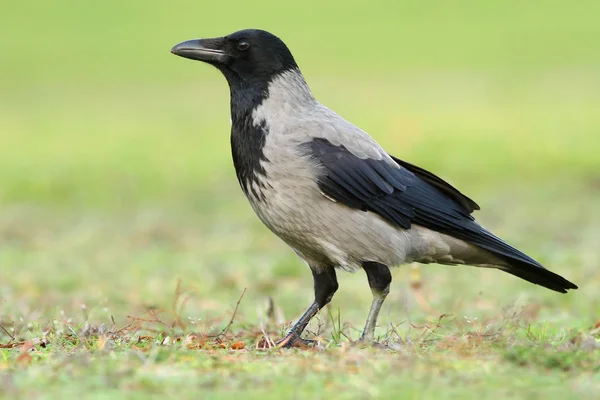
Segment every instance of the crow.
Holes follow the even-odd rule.
[[[539,263],[485,229],[474,220],[472,213],[480,208],[477,204],[441,178],[426,170],[390,155],[368,134],[317,101],[313,96],[290,50],[277,36],[263,30],[245,29],[223,37],[183,41],[171,49],[172,54],[214,65],[225,77],[230,87],[231,147],[234,166],[239,183],[255,212],[266,226],[292,248],[310,268],[314,279],[314,301],[277,345],[281,348],[311,342],[301,338],[302,331],[319,310],[330,302],[338,287],[336,269],[349,271],[364,270],[373,296],[372,303],[360,341],[373,345],[377,318],[391,283],[390,267],[412,262],[455,265],[461,264],[498,269],[533,283],[561,293],[578,288],[575,284],[546,269]]]

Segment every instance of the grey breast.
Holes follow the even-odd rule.
[[[262,187],[264,195],[258,198],[249,191],[249,199],[254,209],[265,225],[292,247],[312,266],[328,264],[351,270],[358,268],[363,260],[379,261],[391,265],[404,262],[409,235],[393,226],[375,214],[353,209],[337,203],[322,193],[316,182],[320,167],[307,151],[304,144],[316,138],[327,138],[330,142],[344,145],[359,157],[391,160],[385,151],[367,134],[315,100],[306,87],[302,90],[290,90],[290,85],[298,85],[297,76],[277,78],[269,87],[270,96],[253,112],[255,125],[264,125],[267,132],[263,150],[265,160],[260,163],[266,172],[255,185]]]

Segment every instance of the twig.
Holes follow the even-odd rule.
[[[186,326],[182,321],[180,316],[186,304],[189,300],[191,296],[185,296],[183,297],[176,315],[177,321],[176,321],[180,328],[185,332],[187,327]]]
[[[273,296],[268,296],[268,304],[266,312],[266,316],[269,321],[275,321],[275,308],[274,301],[272,297]]]
[[[174,324],[180,328],[184,331],[185,331],[185,326],[182,321],[180,317],[180,312],[177,308],[178,302],[183,292],[181,286],[181,279],[178,279],[177,282],[175,293],[172,305],[172,311],[174,315],[175,319]],[[185,297],[183,303],[184,305],[185,303]]]
[[[175,293],[172,304],[172,311],[175,312],[176,312],[177,308],[177,303],[179,298],[181,294],[181,279],[180,277],[177,281]]]
[[[15,337],[6,329],[0,324],[0,329],[6,333],[11,339],[13,342],[15,339]]]
[[[262,322],[260,328],[261,330],[266,343],[267,347],[262,350],[267,349],[273,348],[276,346],[275,342],[271,339],[270,338],[268,334],[265,330],[263,325]],[[259,349],[258,345],[260,342],[260,341],[256,343],[256,348]]]
[[[445,318],[450,317],[452,317],[452,314],[441,314],[438,319],[438,320],[436,324],[433,328],[431,328],[427,325],[421,327],[410,324],[415,328],[419,329],[423,329],[423,332],[421,336],[421,341],[425,341],[429,340],[429,337],[435,334],[438,329],[442,326],[442,322]]]
[[[228,324],[227,325],[221,332],[217,337],[221,337],[225,335],[228,331],[232,325],[234,321],[236,315],[241,301],[247,289],[245,287],[239,298],[236,304],[234,311]]]
[[[391,326],[391,332],[398,336],[398,337],[402,342],[406,342],[406,341],[402,336],[398,330],[396,325],[400,325],[407,321],[403,321],[398,324],[396,324],[390,323],[389,326]],[[388,328],[389,330],[389,327]]]
[[[155,319],[147,319],[139,317],[131,316],[127,316],[127,318],[129,318],[133,321],[145,322],[152,323],[159,323],[163,325],[168,325],[165,323],[157,318],[155,314],[153,315],[149,310],[148,313]]]
[[[345,333],[341,330],[339,331],[339,335],[340,335],[344,337],[350,342],[352,342],[352,339]]]
[[[128,316],[126,317],[131,319],[131,322],[124,327],[120,329],[115,333],[120,334],[130,329],[130,328],[136,321],[135,317]],[[137,324],[135,329],[137,329],[140,327]],[[111,317],[112,319],[112,316]],[[114,322],[114,319],[113,320]]]
[[[80,336],[74,329],[70,324],[66,324],[66,326],[72,333],[75,337],[79,337]]]
[[[147,311],[150,316],[154,318],[155,322],[159,323],[165,326],[169,326],[170,325],[163,321],[158,317],[160,313],[164,312],[163,311],[158,309],[148,309]]]

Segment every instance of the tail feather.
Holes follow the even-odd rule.
[[[556,292],[565,293],[570,289],[577,289],[578,286],[559,275],[540,266],[536,266],[517,260],[505,258],[507,265],[501,269],[508,273],[530,282],[547,288]]]
[[[569,281],[561,276],[546,269],[538,262],[505,242],[501,239],[474,222],[473,223],[472,229],[464,239],[475,245],[488,251],[505,262],[501,267],[503,271],[518,277],[527,281],[561,293],[565,293],[570,289],[578,289],[577,285]]]

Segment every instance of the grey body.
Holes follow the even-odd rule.
[[[338,203],[319,189],[316,179],[323,168],[313,161],[305,145],[316,137],[321,137],[336,145],[342,144],[357,157],[384,160],[392,165],[398,166],[375,140],[366,133],[314,99],[302,75],[296,70],[291,70],[274,79],[269,85],[269,97],[253,112],[253,122],[256,127],[263,126],[267,132],[263,151],[267,161],[260,162],[266,173],[258,176],[261,186],[254,182],[255,190],[246,192],[255,212],[267,227],[289,245],[313,268],[323,268],[331,266],[349,271],[361,270],[363,261],[374,261],[390,266],[394,266],[415,261],[425,263],[465,264],[500,267],[503,263],[490,253],[458,239],[415,225],[408,229],[403,229],[387,221],[375,213],[354,209]]]

